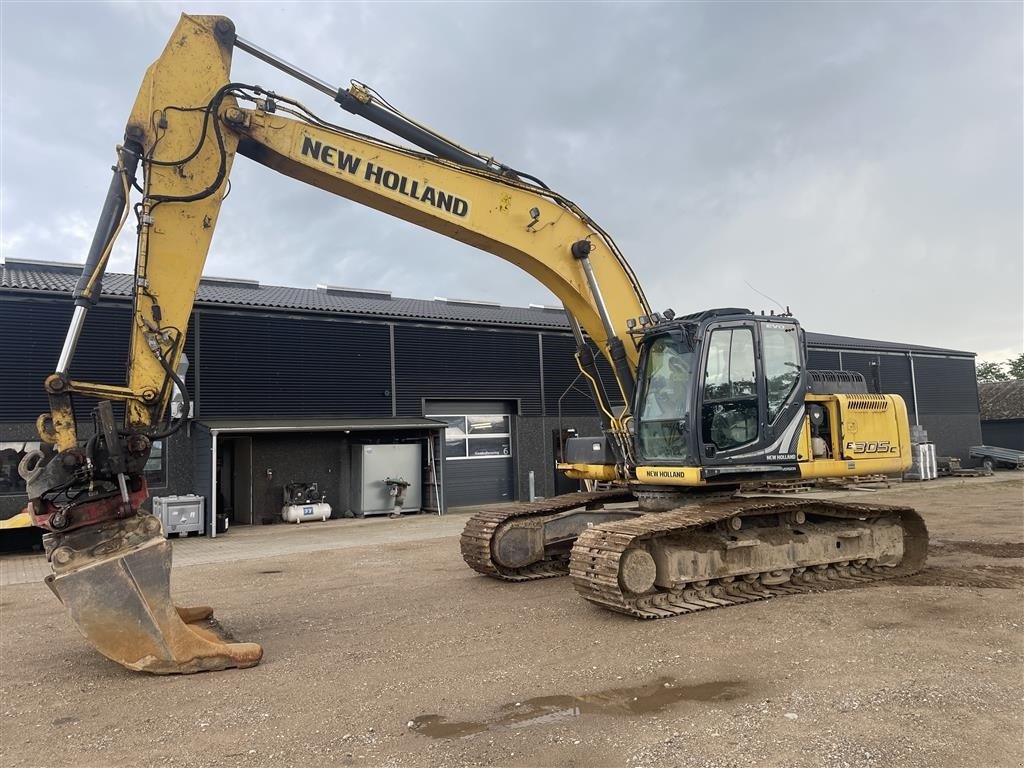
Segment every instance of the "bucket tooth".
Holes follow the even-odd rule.
[[[213,608],[208,606],[183,607],[179,606],[174,607],[182,621],[186,623],[191,623],[211,619],[213,614]]]
[[[54,572],[45,581],[65,606],[75,624],[92,646],[105,656],[129,669],[157,674],[180,674],[255,666],[262,659],[262,648],[256,643],[235,643],[224,637],[212,619],[213,609],[206,606],[176,607],[170,598],[171,543],[163,538],[159,519],[146,515],[101,524],[61,535],[49,553]]]

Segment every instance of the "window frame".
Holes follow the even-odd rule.
[[[705,327],[703,334],[707,341],[701,357],[700,410],[697,420],[701,461],[711,466],[727,463],[732,455],[741,451],[755,450],[764,442],[765,425],[761,420],[764,394],[763,373],[763,363],[760,353],[761,336],[755,321],[743,319],[718,321]],[[712,438],[710,430],[704,429],[705,408],[728,403],[753,403],[756,414],[754,435],[749,441],[722,448]],[[726,369],[727,381],[717,386],[728,386],[730,393],[727,397],[708,398],[707,385],[707,374],[711,359],[713,334],[730,331]],[[736,331],[745,331],[752,343],[753,364],[752,381],[744,379],[741,383],[752,385],[753,391],[746,394],[738,394],[734,391],[735,383],[732,378],[734,341]],[[707,453],[709,447],[714,449],[712,454]]]
[[[754,327],[746,325],[717,327],[710,329],[701,385],[702,391],[702,404],[721,402],[729,402],[744,399],[757,399],[759,394],[757,340]],[[709,400],[707,394],[709,382],[708,375],[712,360],[716,335],[727,333],[729,337],[724,369],[725,379],[713,385],[717,387],[724,386],[728,388],[728,396],[718,396]],[[736,350],[736,332],[744,332],[749,340],[750,361],[753,366],[750,380],[742,379],[740,383],[752,387],[753,391],[742,394],[737,393],[737,381],[733,377],[735,363],[733,357]]]
[[[160,467],[159,471],[143,469],[143,474],[146,480],[148,488],[167,488],[169,484],[168,473],[168,455],[169,441],[166,439],[158,439],[153,441],[154,449],[160,443]],[[151,454],[147,461],[147,465],[153,460],[152,449]]]
[[[446,452],[445,457],[446,461],[486,460],[491,459],[511,459],[513,455],[513,450],[511,428],[512,415],[495,413],[487,414],[460,414],[449,413],[445,414],[425,414],[426,418],[444,421],[449,425],[445,427],[443,438]],[[493,455],[472,455],[470,446],[473,441],[489,440],[504,439],[508,446],[508,453]],[[470,418],[486,418],[503,420],[506,426],[506,431],[498,433],[492,432],[471,434],[469,422]],[[452,427],[451,420],[462,419],[463,427],[461,441],[464,447],[465,455],[451,456],[447,454],[448,444],[459,441],[459,439],[451,440],[448,435],[448,431]]]
[[[788,323],[762,323],[760,328],[761,342],[761,359],[765,401],[765,422],[770,425],[776,425],[787,410],[788,405],[792,400],[795,390],[799,387],[806,365],[802,353],[802,342],[799,326]],[[769,349],[768,336],[773,333],[792,333],[796,368],[793,368],[793,380],[791,386],[779,402],[777,410],[772,414],[772,393],[769,376]]]

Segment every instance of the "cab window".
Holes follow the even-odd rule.
[[[702,414],[702,431],[705,442],[710,442],[719,450],[727,450],[755,441],[758,435],[758,409],[753,330],[745,327],[713,330],[710,338],[705,372]]]
[[[683,342],[670,336],[656,338],[646,349],[638,422],[638,433],[640,452],[645,459],[684,460],[688,457],[688,437],[691,389],[695,355]]]
[[[767,387],[768,421],[773,422],[797,386],[801,371],[798,330],[795,325],[771,323],[764,323],[762,327],[763,349],[763,362]]]

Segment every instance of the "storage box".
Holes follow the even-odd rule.
[[[161,520],[166,537],[175,532],[180,535],[195,532],[201,535],[205,532],[205,498],[194,494],[153,498],[153,514]]]
[[[421,444],[417,443],[394,444],[352,445],[352,469],[351,508],[357,516],[392,513],[395,509],[395,497],[389,493],[389,487],[385,481],[389,478],[402,478],[410,483],[406,490],[402,512],[418,512],[421,504],[422,466]]]

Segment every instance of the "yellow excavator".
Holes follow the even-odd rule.
[[[147,71],[117,152],[113,178],[74,298],[74,311],[56,370],[45,382],[50,408],[36,424],[44,447],[21,461],[33,524],[46,530],[45,547],[52,570],[46,581],[93,647],[128,668],[162,674],[253,666],[263,657],[260,645],[225,641],[206,607],[176,608],[169,597],[171,550],[148,506],[143,470],[153,442],[181,429],[190,403],[179,367],[187,324],[236,153],[306,183],[499,256],[534,276],[563,302],[577,342],[577,361],[602,418],[603,435],[569,440],[563,470],[572,478],[604,484],[604,489],[485,510],[468,520],[460,545],[469,566],[491,577],[514,581],[570,574],[578,593],[599,606],[643,618],[656,618],[909,573],[922,567],[928,535],[920,516],[906,507],[736,497],[743,482],[901,472],[911,464],[907,412],[901,397],[868,392],[864,379],[844,373],[808,371],[802,329],[789,313],[766,315],[732,307],[685,315],[652,311],[633,272],[609,235],[576,205],[530,175],[463,147],[405,116],[365,84],[336,88],[240,37],[225,17],[183,15],[161,56]],[[97,301],[115,237],[132,212],[137,224],[134,313],[126,382],[122,387],[77,381],[67,375],[90,307]],[[230,80],[230,63],[235,48],[261,59],[417,147],[411,149],[330,123],[293,98]],[[82,440],[72,411],[71,396],[96,397],[92,431]],[[594,348],[608,359],[618,392],[617,408],[602,386]],[[115,421],[113,403],[124,405],[124,421]],[[183,409],[170,407],[176,391],[185,399]]]

